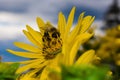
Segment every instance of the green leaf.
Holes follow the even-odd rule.
[[[0,80],[16,80],[17,74],[15,74],[15,72],[19,66],[19,64],[17,63],[10,64],[4,63],[0,63]]]
[[[62,80],[109,80],[107,78],[107,74],[109,70],[109,68],[103,67],[88,66],[84,66],[86,65],[82,66],[79,66],[75,67],[77,66],[72,66],[68,67],[62,66],[62,71],[61,76],[62,74]]]

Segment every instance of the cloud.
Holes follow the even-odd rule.
[[[54,10],[56,11],[59,7],[59,9],[61,8],[65,8],[65,6],[67,6],[72,3],[72,4],[77,5],[82,5],[97,9],[100,9],[98,10],[102,9],[107,8],[105,7],[112,3],[113,0],[84,0],[86,1],[80,0],[69,0],[71,1],[63,0],[58,0],[60,1],[52,0],[28,0],[30,1],[24,0],[1,0],[0,3],[0,7],[2,7],[2,9],[0,10],[6,9],[4,10],[9,10],[10,12],[10,10],[14,11],[23,10],[24,13],[24,11],[27,12],[25,11],[34,12],[32,11],[36,12],[40,11],[44,13],[45,12],[54,11]]]
[[[13,40],[18,38],[19,35],[19,37],[23,37],[23,35],[22,30],[25,29],[25,25],[28,24],[34,28],[34,29],[38,30],[35,18],[38,16],[40,16],[44,21],[48,21],[48,19],[51,23],[56,25],[57,24],[58,14],[62,10],[65,15],[69,12],[73,5],[76,6],[77,6],[75,19],[77,16],[78,18],[78,14],[81,13],[82,10],[87,10],[86,14],[95,15],[97,20],[97,18],[102,19],[100,18],[103,14],[103,13],[106,9],[112,2],[114,0],[69,0],[71,1],[65,0],[28,0],[0,0],[0,41],[9,40],[9,39],[13,39]],[[77,20],[76,18],[75,22]]]
[[[33,27],[33,28],[37,28],[37,23],[36,25],[35,19],[31,19],[27,14],[27,16],[25,15],[12,13],[4,12],[0,12],[0,41],[2,41],[12,39],[14,40],[15,39],[19,37],[17,36],[22,37],[23,35],[22,30],[26,28],[25,27],[27,23]]]
[[[21,27],[20,29],[16,27],[3,27],[5,28],[0,27],[0,34],[1,32],[0,36],[0,40],[10,39],[14,39],[21,35],[20,31],[21,33]]]
[[[104,11],[109,5],[110,4],[112,3],[112,0],[84,0],[86,1],[82,0],[69,0],[71,1],[63,0],[58,0],[60,1],[56,0],[58,1],[54,0],[28,0],[30,1],[24,0],[1,0],[0,3],[0,11],[3,11],[15,13],[28,14],[34,16],[34,15],[39,16],[41,16],[44,18],[48,17],[47,20],[50,16],[51,19],[50,15],[58,16],[57,15],[57,13],[62,10],[65,9],[67,8],[65,7],[67,7],[72,4],[72,5],[80,7],[82,6],[85,7],[89,7],[89,9],[93,9],[101,11]],[[47,17],[44,17],[42,16],[46,16]]]
[[[65,10],[69,5],[70,7],[74,5],[74,6],[78,6],[78,8],[88,8],[90,10],[95,10],[97,13],[97,11],[102,12],[106,10],[106,9],[109,5],[110,4],[112,3],[112,0],[84,0],[86,1],[82,0],[69,0],[71,1],[65,0],[56,0],[58,1],[54,0],[28,0],[30,1],[24,0],[0,0],[0,12],[4,12],[2,11],[7,12],[14,13],[18,14],[25,15],[33,19],[34,18],[37,16],[39,16],[43,18],[45,20],[51,20],[49,21],[54,22],[56,19],[59,11],[60,12],[61,10]]]

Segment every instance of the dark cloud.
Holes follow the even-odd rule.
[[[38,14],[43,13],[41,14],[46,14],[50,13],[51,14],[53,12],[55,12],[62,8],[66,9],[66,6],[70,6],[71,4],[77,6],[82,6],[82,8],[85,7],[90,7],[87,9],[91,8],[95,9],[95,8],[99,10],[101,10],[105,9],[107,5],[111,3],[110,2],[113,0],[99,0],[101,1],[95,0],[90,1],[88,0],[84,1],[80,0],[71,1],[59,0],[61,1],[51,0],[52,1],[46,0],[0,0],[0,11],[4,11],[21,13],[27,13],[28,11],[29,15],[31,13]],[[104,6],[105,8],[103,8]]]
[[[22,8],[21,5],[14,6],[10,7],[5,7],[4,5],[0,5],[0,11],[7,12],[22,13],[23,13],[27,12],[28,8],[26,5],[22,5]]]
[[[27,12],[28,6],[29,8],[29,3],[28,2],[24,0],[25,1],[21,0],[0,0],[0,11],[12,12],[17,13],[22,13]]]

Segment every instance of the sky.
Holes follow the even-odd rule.
[[[27,60],[25,59],[26,58],[18,57],[7,52],[6,49],[21,50],[13,45],[13,42],[17,41],[18,42],[23,42],[30,43],[24,35],[22,31],[24,29],[26,29],[26,24],[30,25],[31,26],[36,30],[38,30],[36,22],[36,17],[40,17],[41,18],[45,21],[50,21],[55,26],[57,25],[58,15],[58,14],[61,10],[66,17],[67,17],[70,11],[73,6],[76,6],[75,21],[73,22],[76,22],[78,17],[80,13],[84,11],[85,13],[85,15],[91,15],[96,17],[96,18],[93,24],[97,25],[98,29],[99,28],[103,25],[103,20],[105,12],[107,11],[111,4],[112,4],[113,0],[0,0],[0,56],[2,56],[2,61],[12,61]],[[97,30],[96,33],[97,35],[99,32],[99,30]]]

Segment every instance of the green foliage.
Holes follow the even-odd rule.
[[[19,64],[18,63],[10,64],[4,63],[0,63],[0,80],[16,80],[17,74],[16,76],[15,72],[19,66]]]
[[[68,67],[62,66],[62,75],[61,73],[62,77],[62,80],[111,80],[110,76],[108,76],[108,74],[109,68],[103,67],[98,67],[100,68],[93,66],[78,66],[80,67],[76,66],[78,67],[74,66]]]

